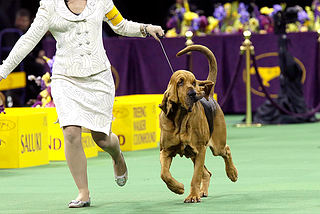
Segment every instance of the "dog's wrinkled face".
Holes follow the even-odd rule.
[[[195,76],[191,72],[183,70],[179,70],[174,73],[171,78],[166,91],[165,90],[163,101],[159,106],[164,112],[167,116],[172,110],[172,104],[180,104],[184,108],[190,112],[192,111],[193,104],[199,100],[204,97],[208,99],[211,89],[214,83],[211,81],[205,80],[207,81],[202,81],[196,80]]]

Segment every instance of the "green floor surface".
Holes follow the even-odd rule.
[[[51,162],[47,165],[20,169],[0,169],[0,214],[16,213],[20,214],[27,213],[33,214],[38,213],[136,213],[161,213],[165,214],[174,213],[188,214],[195,213],[271,213],[304,213],[320,213],[320,123],[285,125],[271,125],[258,128],[238,128],[234,126],[242,120],[243,116],[226,115],[229,142],[234,162],[239,172],[239,180],[235,183],[231,182],[226,176],[224,169],[224,163],[222,157],[213,157],[208,149],[206,159],[206,166],[213,173],[209,190],[209,197],[203,199],[201,203],[191,204],[183,203],[184,198],[188,195],[193,169],[193,164],[189,159],[176,157],[173,162],[171,170],[174,177],[185,185],[185,194],[177,195],[169,191],[160,177],[159,148],[130,152],[123,152],[129,169],[129,180],[125,187],[118,187],[113,179],[112,159],[105,153],[99,153],[98,157],[88,159],[88,168],[89,184],[92,200],[92,207],[77,209],[69,209],[67,205],[69,201],[77,197],[77,189],[69,172],[66,162]]]

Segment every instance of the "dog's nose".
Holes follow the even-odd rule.
[[[188,91],[187,95],[190,97],[195,97],[196,95],[196,91],[192,89]]]

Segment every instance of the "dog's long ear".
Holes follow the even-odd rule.
[[[167,116],[167,107],[168,97],[168,93],[166,92],[165,91],[161,104],[158,105],[158,106]]]
[[[200,91],[204,91],[205,92],[205,96],[204,97],[208,100],[209,100],[209,96],[212,89],[214,85],[214,82],[210,81],[211,80],[199,81],[199,80],[197,81],[200,88]]]
[[[167,89],[164,94],[162,102],[159,106],[159,108],[163,110],[164,114],[165,113],[167,117],[168,115],[172,110],[173,103],[177,103],[178,101],[177,93],[175,87],[171,84],[170,83]]]

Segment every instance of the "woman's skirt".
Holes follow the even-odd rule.
[[[111,70],[108,69],[88,77],[69,77],[61,75],[52,75],[51,92],[56,108],[60,125],[60,127],[69,126],[80,126],[94,131],[101,132],[109,135],[111,127],[113,105],[115,94],[115,88]]]

